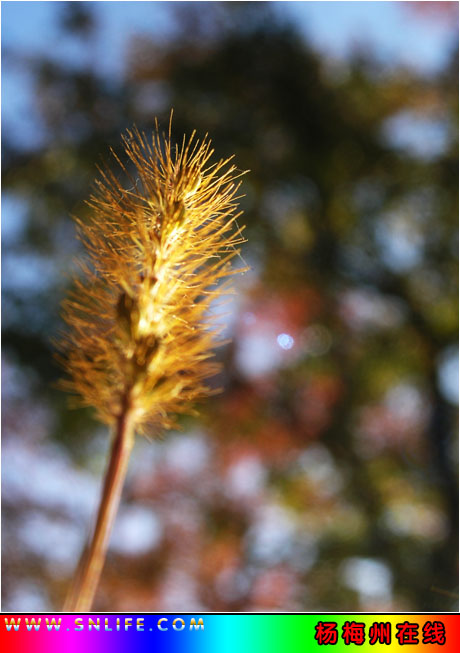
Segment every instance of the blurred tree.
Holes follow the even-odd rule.
[[[41,144],[29,150],[16,141],[14,130],[4,129],[4,199],[21,221],[4,235],[4,352],[13,381],[19,370],[35,383],[28,392],[27,409],[44,404],[52,413],[47,430],[82,464],[94,454],[90,416],[83,411],[68,413],[63,398],[49,387],[56,376],[49,339],[57,330],[58,304],[75,244],[68,210],[82,214],[98,156],[119,143],[119,132],[133,123],[150,130],[154,114],[164,120],[174,106],[174,134],[209,132],[219,156],[235,152],[238,165],[251,171],[244,184],[248,243],[242,255],[254,268],[243,284],[244,298],[235,320],[233,345],[225,349],[224,394],[205,406],[199,428],[206,436],[179,436],[161,445],[139,444],[151,467],[139,467],[127,487],[127,506],[150,505],[164,527],[154,547],[136,558],[116,550],[109,560],[96,609],[323,610],[453,610],[458,546],[458,497],[455,455],[456,414],[445,386],[457,339],[457,78],[457,52],[443,73],[430,78],[406,69],[386,69],[363,50],[346,63],[320,58],[270,3],[170,3],[174,23],[167,41],[143,35],[132,38],[122,79],[102,75],[91,56],[70,64],[48,56],[30,60],[16,52],[5,52],[5,61],[27,70],[32,77]],[[35,577],[58,605],[68,579],[14,544],[21,522],[32,508],[5,494],[4,592],[13,607],[17,578]],[[63,38],[83,41],[88,52],[96,52],[99,27],[88,3],[67,3],[60,19]],[[26,398],[11,391],[3,416],[9,432],[22,431],[16,413]],[[172,459],[193,442],[187,465],[158,466],[146,453],[148,448]],[[190,460],[204,448],[208,462],[201,468]]]

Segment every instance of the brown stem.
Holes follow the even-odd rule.
[[[122,413],[118,419],[108,467],[106,473],[95,527],[92,539],[82,555],[74,581],[65,603],[64,612],[85,612],[90,611],[105,560],[110,534],[119,505],[121,493],[125,478],[128,463],[134,440],[133,422],[129,407],[128,399],[126,399]]]

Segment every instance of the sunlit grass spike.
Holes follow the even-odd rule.
[[[66,610],[83,611],[90,608],[103,564],[111,526],[114,518],[135,433],[153,435],[175,426],[175,414],[193,412],[194,402],[212,392],[204,380],[216,373],[216,363],[209,358],[218,333],[210,314],[211,304],[230,289],[223,279],[239,271],[229,266],[244,240],[236,221],[240,172],[228,160],[211,163],[212,150],[208,139],[198,140],[194,133],[178,147],[172,144],[170,126],[168,135],[161,134],[157,125],[151,137],[135,128],[126,132],[123,138],[125,158],[112,153],[117,171],[102,169],[89,202],[89,219],[77,219],[79,234],[86,250],[72,293],[63,304],[63,317],[68,326],[59,344],[60,356],[68,375],[61,387],[73,392],[81,404],[95,408],[98,418],[112,427],[114,435],[111,457],[104,484],[100,509],[91,542],[81,561],[74,585],[66,604]]]

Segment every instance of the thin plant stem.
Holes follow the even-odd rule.
[[[124,403],[123,410],[117,421],[115,434],[104,482],[99,509],[92,539],[82,555],[73,585],[66,600],[64,607],[64,612],[85,612],[90,611],[104,564],[111,531],[117,513],[128,464],[134,441],[133,419],[130,410],[128,397]]]

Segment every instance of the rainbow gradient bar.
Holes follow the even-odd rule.
[[[405,650],[456,653],[460,650],[460,614],[454,614],[304,614],[207,614],[110,614],[17,614],[3,613],[1,617],[0,646],[2,651],[21,653],[36,652],[45,653],[116,653],[123,651],[147,652],[160,651],[194,653],[278,653],[304,651],[309,653],[324,651],[383,651],[404,653]]]

